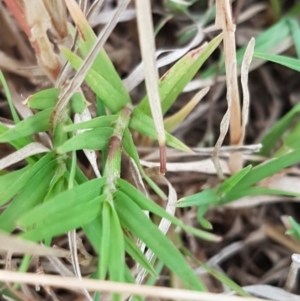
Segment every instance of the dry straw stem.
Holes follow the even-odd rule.
[[[230,145],[237,145],[240,140],[242,135],[240,102],[239,95],[237,78],[236,55],[235,30],[235,25],[232,20],[231,3],[227,0],[216,0],[216,18],[215,23],[216,27],[222,29],[223,33],[223,39],[225,62],[226,73],[227,95],[228,108],[229,108],[228,114],[230,129]],[[228,126],[226,121],[226,127],[220,130],[222,131],[227,131]],[[216,159],[215,160],[217,169],[219,167]],[[218,170],[218,174],[222,177],[222,173]],[[223,141],[220,141],[221,145]],[[242,165],[241,163],[238,165]]]
[[[158,71],[156,66],[155,51],[155,46],[153,26],[151,8],[149,0],[136,0],[136,9],[138,28],[140,45],[142,58],[144,65],[145,81],[151,110],[158,138],[158,141],[160,149],[160,171],[163,175],[166,171],[166,160],[165,135],[159,90],[158,86],[159,80]]]
[[[240,140],[242,134],[241,121],[241,115],[239,94],[237,78],[236,57],[235,29],[235,27],[232,18],[231,5],[228,0],[216,0],[216,19],[215,23],[217,28],[221,28],[223,32],[223,39],[225,62],[226,74],[231,74],[231,76],[226,78],[227,87],[231,86],[231,92],[228,101],[232,102],[230,116],[231,114],[230,123],[230,137],[231,145],[236,145]]]
[[[49,275],[38,275],[31,273],[23,273],[0,270],[0,282],[8,282],[25,283],[37,285],[48,285],[52,287],[57,287],[76,290],[84,288],[90,291],[97,291],[115,293],[140,295],[140,296],[178,300],[199,301],[262,301],[262,299],[254,298],[247,298],[209,293],[178,289],[158,287],[151,287],[144,285],[137,285],[117,282],[88,279],[84,279],[80,280],[73,277],[64,277]]]
[[[78,90],[80,86],[83,82],[88,71],[91,67],[97,55],[104,45],[114,28],[117,24],[121,13],[127,6],[131,0],[123,0],[120,4],[116,10],[114,16],[111,20],[105,27],[97,39],[95,44],[92,48],[90,52],[85,59],[83,63],[69,84],[64,87],[61,91],[58,102],[54,110],[52,118],[52,123],[55,128],[58,123],[64,118],[64,110],[67,106],[68,103],[74,92],[74,91]],[[73,0],[65,0],[67,7],[73,18],[82,19],[78,21],[85,23],[86,21],[77,3]]]

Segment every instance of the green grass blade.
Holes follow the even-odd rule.
[[[250,297],[250,294],[243,290],[243,288],[229,278],[227,275],[220,271],[210,266],[205,264],[198,260],[192,255],[190,251],[185,248],[184,249],[183,253],[188,255],[191,258],[200,266],[204,269],[215,278],[228,287],[233,291],[234,291],[241,296],[248,297]]]
[[[86,131],[75,136],[74,136],[68,140],[61,146],[57,148],[57,152],[61,154],[72,151],[77,150],[85,149],[96,150],[100,150],[104,148],[108,143],[109,140],[113,133],[113,128],[94,128],[94,129]]]
[[[300,111],[300,103],[293,108],[283,117],[278,121],[276,123],[265,136],[262,140],[263,147],[262,148],[260,152],[261,155],[265,155],[265,156],[269,155],[272,150],[278,142],[278,140],[289,127],[292,122],[294,118]]]
[[[299,21],[295,18],[289,18],[288,21],[294,42],[295,47],[296,51],[296,53],[299,60],[300,58],[300,28]]]
[[[27,105],[30,109],[31,108],[39,110],[43,110],[55,107],[55,106],[57,102],[60,91],[58,88],[49,88],[51,89],[46,89],[38,92],[30,96],[27,101]]]
[[[52,160],[54,156],[53,152],[47,154],[35,164],[21,169],[26,171],[22,172],[21,171],[21,170],[16,172],[19,176],[12,181],[13,182],[7,183],[7,179],[12,179],[10,175],[10,174],[5,175],[0,177],[0,187],[7,184],[6,188],[0,190],[0,204],[2,205],[6,203],[20,191],[33,176],[37,173]],[[3,183],[2,181],[3,178]]]
[[[124,235],[121,226],[119,218],[116,211],[112,205],[110,205],[110,218],[111,234],[111,238],[109,262],[109,272],[111,281],[123,282],[125,275],[125,252]]]
[[[116,90],[124,97],[128,97],[128,93],[124,87],[122,81],[117,72],[113,64],[103,48],[97,56],[93,63],[92,68],[99,74],[104,77],[106,81],[111,83]],[[84,58],[88,55],[96,42],[97,38],[93,30],[80,9],[76,9],[76,13],[70,12],[75,23],[77,28],[79,29],[80,37],[79,41],[78,46],[80,52]],[[74,37],[74,30],[70,29],[70,30]]]
[[[248,174],[252,167],[253,166],[249,165],[227,179],[222,183],[218,189],[217,188],[216,194],[222,196],[222,195],[230,192],[244,177]]]
[[[156,133],[153,120],[148,116],[136,108],[135,108],[133,112],[132,118],[130,122],[130,127],[135,130],[153,139],[157,140],[157,133]],[[187,152],[191,152],[190,148],[176,138],[170,134],[166,132],[166,144],[174,148]]]
[[[15,124],[19,123],[20,121],[20,119],[15,109],[7,83],[3,74],[1,70],[0,71],[0,81],[3,87],[5,95],[7,99],[7,100],[11,113],[13,119]]]
[[[264,179],[265,178],[270,176],[300,161],[300,150],[296,150],[277,158],[272,159],[261,164],[251,169],[240,181],[238,185],[238,189],[242,189],[250,186]]]
[[[271,54],[265,53],[255,52],[254,55],[254,57],[269,61],[279,64],[293,70],[300,72],[300,60],[298,59],[293,58],[280,55]]]
[[[77,186],[72,189],[63,192],[47,202],[38,206],[20,218],[18,224],[27,231],[21,236],[31,240],[37,241],[48,237],[52,237],[82,226],[96,218],[96,216],[100,214],[100,205],[104,200],[104,196],[99,195],[101,189],[105,182],[105,178],[93,180],[81,185]]]
[[[24,228],[25,228],[26,232],[21,234],[21,237],[29,240],[36,241],[63,234],[70,230],[78,228],[96,218],[99,213],[101,202],[105,200],[103,196],[99,196],[93,199],[75,202],[74,200],[69,200],[59,204],[53,203],[53,201],[45,203],[35,208],[19,220],[19,225]],[[37,214],[42,215],[45,219],[41,220],[33,217]],[[44,210],[48,210],[52,210],[46,215]],[[54,208],[48,205],[49,204],[57,206]]]
[[[284,143],[284,147],[288,147],[290,151],[291,150],[295,150],[300,148],[299,134],[300,130],[300,122],[298,122],[283,139]],[[281,148],[277,151],[280,152]]]
[[[79,185],[84,183],[88,181],[88,179],[81,170],[78,166],[76,166],[75,171],[75,183]],[[66,164],[67,170],[70,170],[71,173],[72,167],[72,159],[68,157],[67,157],[65,162]]]
[[[111,82],[107,81],[103,76],[99,74],[94,70],[90,68],[85,79],[87,83],[95,93],[107,107],[112,113],[115,113],[122,109],[126,104],[130,103],[130,98],[128,94],[124,94],[114,87]],[[83,61],[78,56],[67,49],[63,48],[62,51],[65,56],[75,70],[79,69]],[[108,73],[107,70],[104,72]]]
[[[60,91],[58,88],[51,88],[49,89],[43,90],[36,93],[28,98],[27,102],[27,106],[34,109],[41,110],[49,109],[55,107],[57,103]],[[73,112],[78,113],[80,113],[85,109],[86,105],[86,101],[82,93],[76,92],[75,92],[70,101]]]
[[[78,92],[74,93],[71,99],[71,104],[72,112],[80,114],[87,108],[87,102],[84,95],[81,93]]]
[[[8,190],[12,189],[12,185],[25,175],[24,174],[33,166],[28,165],[27,166],[19,170],[12,171],[0,176],[0,206],[1,206],[7,202],[13,195],[7,198],[3,197],[7,191]],[[19,188],[17,185],[16,189],[13,189],[13,194],[17,194],[22,187],[24,185],[19,185]]]
[[[149,220],[141,210],[127,195],[120,191],[115,192],[115,207],[121,222],[121,224],[129,230],[146,244],[156,255],[159,258],[175,273],[180,277],[185,286],[192,289],[204,291],[205,288],[188,264],[182,255],[178,250],[171,242],[168,238],[164,236],[153,222]]]
[[[199,69],[207,59],[214,51],[218,46],[222,40],[222,35],[218,35],[207,45],[203,51],[193,50],[187,54],[172,67],[167,73],[160,81],[159,89],[160,91],[162,111],[164,115],[167,112],[184,88],[191,80],[195,75]],[[146,114],[150,116],[150,109],[147,95],[141,102],[138,106],[139,110]]]
[[[127,195],[142,209],[153,213],[172,222],[175,225],[183,229],[188,232],[193,234],[205,240],[214,241],[219,241],[220,238],[211,233],[196,229],[192,227],[186,225],[181,221],[175,217],[169,214],[162,208],[151,200],[146,197],[140,192],[136,189],[130,184],[122,179],[118,179],[118,185],[121,191]]]
[[[132,136],[129,129],[125,129],[122,142],[122,146],[127,155],[133,159],[137,166],[142,176],[146,181],[148,184],[157,194],[159,196],[163,199],[165,198],[165,194],[164,193],[156,184],[144,171],[140,163],[139,156],[137,149],[132,138]]]
[[[100,127],[111,127],[114,122],[118,119],[118,115],[110,115],[108,116],[103,116],[97,117],[87,121],[75,124],[68,125],[64,127],[64,130],[68,132],[71,131],[79,130],[90,129]]]
[[[133,240],[133,239],[125,235],[124,234],[125,245],[125,249],[126,251],[136,263],[140,264],[143,268],[145,268],[150,275],[157,278],[158,276],[154,269],[145,256],[138,247]]]
[[[204,205],[213,204],[217,203],[219,199],[215,191],[211,189],[206,189],[198,193],[189,196],[183,197],[185,198],[180,199],[176,205],[178,207],[186,207]]]
[[[296,222],[294,218],[290,217],[289,218],[289,222],[291,223],[292,227],[292,228],[287,231],[287,234],[293,235],[296,239],[300,241],[300,224]]]
[[[100,249],[100,254],[101,256],[99,260],[98,267],[99,279],[105,279],[108,271],[109,265],[109,259],[112,246],[111,243],[111,236],[112,236],[111,232],[110,207],[109,203],[105,201],[103,204],[101,212],[102,226],[101,228],[102,230]]]
[[[36,172],[27,182],[24,188],[13,200],[8,207],[0,216],[0,229],[5,232],[10,232],[15,229],[17,220],[24,214],[33,208],[40,202],[42,202],[47,192],[48,187],[50,182],[53,177],[56,164],[58,163],[54,160],[49,163]]]
[[[50,116],[53,110],[52,108],[40,112],[34,115],[27,118],[19,123],[13,128],[5,132],[0,135],[0,143],[7,142],[9,142],[17,139],[26,137],[39,132],[43,132],[49,130],[50,128]]]
[[[245,197],[255,196],[264,195],[279,195],[293,197],[299,197],[300,194],[282,190],[272,189],[265,187],[245,187],[247,188],[239,189],[240,188],[235,189],[221,198],[219,202],[219,205],[223,205],[238,199]]]
[[[197,219],[200,225],[205,229],[209,230],[213,229],[213,227],[211,223],[206,219],[205,220],[204,216],[208,211],[210,206],[208,205],[202,205],[197,208]]]

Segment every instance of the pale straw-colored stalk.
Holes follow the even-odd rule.
[[[135,0],[138,28],[140,46],[142,58],[144,65],[145,80],[152,116],[155,126],[158,138],[158,141],[160,149],[160,171],[163,175],[166,170],[166,156],[165,139],[166,141],[161,104],[159,90],[159,78],[155,56],[155,43],[151,8],[149,0]]]
[[[40,285],[48,285],[52,287],[57,287],[76,290],[84,288],[90,291],[97,291],[114,293],[129,294],[159,298],[179,300],[200,301],[246,301],[263,301],[261,299],[250,297],[247,298],[202,292],[180,289],[176,289],[161,287],[152,287],[144,285],[139,286],[139,285],[124,283],[90,279],[79,279],[72,277],[65,277],[50,275],[37,275],[33,273],[23,273],[1,270],[0,271],[0,282],[7,282],[26,283]]]

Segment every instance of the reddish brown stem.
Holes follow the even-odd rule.
[[[165,175],[166,171],[167,171],[166,166],[167,157],[166,154],[166,149],[165,145],[163,146],[159,146],[160,156],[160,173],[163,175]]]

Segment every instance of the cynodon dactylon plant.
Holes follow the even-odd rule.
[[[218,46],[222,39],[222,35],[218,35],[209,43],[188,53],[171,68],[159,81],[153,83],[157,88],[154,103],[152,94],[148,93],[136,107],[131,104],[131,99],[113,65],[103,48],[105,42],[118,21],[120,14],[126,7],[129,1],[121,1],[113,17],[97,38],[76,2],[72,0],[66,0],[66,6],[75,24],[76,30],[69,24],[70,35],[75,39],[73,50],[60,46],[61,53],[69,63],[63,68],[49,57],[53,52],[46,32],[51,24],[61,39],[65,37],[63,27],[59,27],[58,21],[67,22],[65,17],[58,20],[49,18],[57,7],[63,16],[65,7],[54,1],[51,5],[40,3],[40,14],[47,16],[44,28],[38,27],[37,20],[29,13],[32,2],[12,2],[9,7],[16,17],[19,13],[25,22],[23,27],[36,51],[36,56],[49,78],[56,83],[54,87],[39,92],[26,99],[26,106],[35,112],[32,116],[21,121],[15,120],[15,126],[10,129],[1,125],[0,143],[9,143],[16,148],[16,152],[0,161],[1,169],[25,159],[27,163],[21,169],[3,174],[0,178],[1,191],[0,204],[8,206],[0,213],[0,230],[11,233],[20,228],[19,237],[51,246],[55,237],[68,232],[73,268],[77,277],[81,277],[77,253],[78,246],[75,229],[82,229],[98,256],[98,265],[93,277],[123,282],[135,282],[134,276],[125,262],[125,254],[131,257],[136,264],[152,275],[157,275],[152,264],[144,254],[145,246],[163,263],[179,276],[184,286],[192,289],[205,290],[205,286],[195,274],[183,256],[166,235],[167,227],[162,233],[159,228],[144,212],[148,212],[161,218],[163,224],[167,220],[186,231],[206,240],[219,242],[220,238],[211,233],[188,226],[158,205],[120,176],[121,170],[122,154],[126,155],[136,167],[135,171],[140,183],[144,181],[161,197],[166,197],[159,187],[143,169],[140,163],[138,152],[131,131],[136,131],[155,141],[158,137],[161,150],[161,172],[165,173],[165,144],[183,151],[192,152],[188,147],[162,128],[162,116],[167,112],[183,89]],[[93,167],[96,179],[88,179],[79,168],[77,156],[77,150],[83,150]],[[96,115],[92,119],[86,99],[80,87],[84,79],[96,95]],[[147,68],[148,54],[144,55],[146,84],[151,78],[151,73],[158,71]],[[35,140],[40,134],[46,132],[48,146]],[[66,82],[66,70],[71,71],[71,67],[76,70],[75,76]],[[153,26],[149,17],[151,12],[148,6],[146,30]],[[99,171],[96,159],[98,153],[102,154],[102,167]],[[29,257],[25,256],[22,265],[22,270],[26,270],[30,261]],[[171,126],[175,127],[182,119],[180,114],[178,121],[171,119]],[[142,53],[147,50],[146,42],[141,40]],[[176,193],[168,196],[174,205],[176,201]],[[143,28],[139,28],[141,37],[146,34]],[[193,106],[184,111],[185,117]],[[83,291],[87,298],[91,298],[87,291]],[[152,84],[147,85],[149,91]],[[153,45],[150,54],[154,51]]]
[[[95,264],[88,276],[96,279],[141,284],[147,274],[151,280],[158,276],[165,265],[171,273],[176,274],[185,288],[201,291],[206,291],[205,285],[195,273],[182,251],[167,234],[171,224],[203,240],[218,242],[223,239],[212,233],[212,224],[203,216],[211,208],[223,205],[246,196],[254,196],[263,194],[293,196],[299,194],[262,185],[260,181],[299,161],[300,156],[298,142],[296,142],[297,126],[285,136],[283,145],[276,149],[278,140],[289,128],[299,110],[298,105],[279,121],[263,139],[262,155],[272,157],[262,163],[242,167],[241,153],[247,120],[249,103],[249,94],[247,88],[248,73],[253,53],[255,57],[276,62],[295,69],[296,61],[266,53],[277,45],[274,40],[268,42],[264,33],[257,37],[254,50],[254,39],[250,40],[249,46],[235,52],[234,35],[234,26],[228,1],[217,1],[216,23],[222,32],[209,41],[199,45],[204,35],[197,32],[195,41],[182,51],[165,57],[169,62],[178,61],[159,79],[157,68],[161,61],[155,59],[155,35],[151,12],[150,1],[136,0],[135,4],[142,63],[125,81],[121,79],[103,46],[118,23],[130,0],[118,1],[118,5],[97,37],[88,21],[101,7],[104,1],[95,1],[87,10],[87,1],[80,1],[80,7],[75,0],[55,1],[42,1],[4,0],[7,6],[25,33],[35,53],[37,62],[49,80],[51,86],[28,97],[24,103],[29,113],[27,118],[20,118],[6,82],[1,72],[0,77],[14,122],[13,127],[0,122],[0,144],[9,143],[15,150],[12,154],[0,160],[0,229],[8,244],[25,246],[19,270],[23,272],[27,271],[33,256],[37,256],[37,268],[43,270],[38,256],[49,256],[51,262],[56,266],[62,263],[55,257],[63,257],[71,262],[73,271],[58,269],[63,276],[74,275],[81,280],[83,264]],[[176,191],[164,174],[168,167],[166,146],[191,154],[192,150],[169,132],[178,126],[208,92],[217,74],[217,66],[209,67],[200,74],[206,83],[183,108],[173,115],[163,118],[181,93],[224,40],[225,66],[220,66],[220,72],[226,72],[228,112],[221,127],[221,134],[215,153],[216,170],[210,160],[207,166],[220,176],[234,174],[216,186],[178,200]],[[139,155],[136,133],[146,138],[159,149],[159,163],[146,171],[143,167]],[[176,207],[198,206],[197,218],[203,229],[191,227],[175,216]],[[236,158],[236,164],[221,161],[217,156],[229,125],[233,152],[232,158]],[[246,292],[223,274],[203,264],[203,268],[240,295],[248,296]],[[129,92],[140,83],[145,78],[146,94],[135,106]],[[67,235],[70,252],[53,248],[58,236]],[[241,113],[237,88],[238,68],[240,64],[244,107]],[[86,84],[96,97],[92,106],[87,100],[83,90]],[[156,197],[168,201],[165,209],[150,198],[148,188]],[[100,300],[99,291],[92,297],[85,287],[80,290],[88,300]],[[85,175],[82,163],[86,158],[94,174]],[[299,225],[290,218],[293,228],[290,232],[299,238]],[[89,254],[81,241],[82,237],[88,241],[93,251],[93,255]],[[130,180],[122,174],[124,164],[129,164]],[[276,32],[276,26],[281,26],[287,32],[286,23],[280,21],[272,30]],[[55,299],[52,289],[45,285],[46,291]],[[19,169],[7,169],[16,163],[20,163]],[[161,189],[160,185],[168,186],[168,195]],[[11,291],[18,289],[20,285],[16,282]],[[286,38],[278,33],[277,40]],[[114,300],[121,300],[120,295],[115,295]]]

